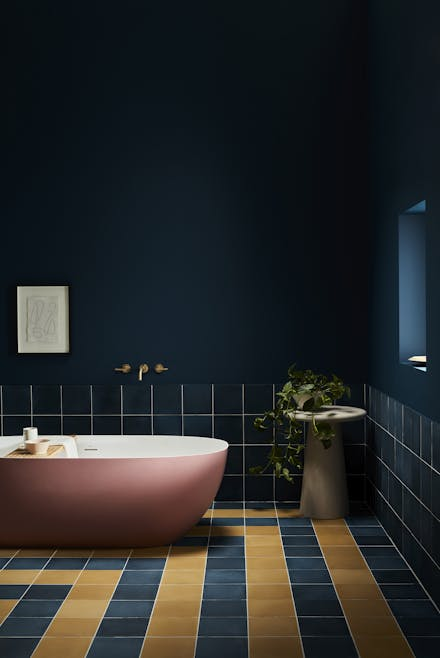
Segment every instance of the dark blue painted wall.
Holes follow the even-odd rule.
[[[365,18],[362,4],[344,0],[301,2],[226,2],[32,2],[10,3],[7,13],[7,114],[2,123],[7,128],[4,167],[5,192],[2,196],[2,248],[0,262],[0,367],[4,383],[106,383],[123,381],[112,369],[121,363],[163,362],[171,368],[163,380],[179,382],[269,382],[283,380],[289,363],[336,372],[349,381],[365,381],[366,327],[366,244],[365,107]],[[17,284],[69,284],[71,288],[71,355],[16,355],[15,288]]]
[[[369,3],[370,103],[370,172],[371,190],[369,211],[372,228],[371,246],[370,381],[375,387],[411,407],[436,420],[440,419],[438,396],[440,388],[440,191],[439,183],[440,167],[440,42],[439,38],[440,6],[433,0],[423,0],[415,4],[407,0],[373,0]],[[398,323],[398,217],[405,209],[426,198],[427,244],[427,353],[429,358],[428,373],[424,373],[399,364]]]

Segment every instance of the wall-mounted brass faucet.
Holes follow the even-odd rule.
[[[149,371],[149,367],[148,365],[144,363],[139,366],[138,376],[138,380],[141,381],[142,381],[142,377],[144,373],[145,374]]]
[[[159,363],[154,366],[155,373],[160,374],[168,370],[169,369],[162,364],[163,363]]]
[[[114,368],[115,371],[120,372],[124,374],[129,374],[127,373],[131,372],[131,365],[129,364],[122,364],[122,366],[120,367]]]

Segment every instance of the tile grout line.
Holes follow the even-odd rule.
[[[148,636],[148,633],[156,606],[159,594],[160,589],[164,576],[169,557],[172,549],[172,543],[168,547],[168,551],[163,568],[162,567],[162,572],[160,580],[156,594],[150,614],[147,626],[141,646],[139,653],[139,657],[141,656],[145,645],[146,640]]]
[[[242,495],[243,505],[246,498],[246,463],[245,440],[245,418],[244,414],[245,408],[245,386],[246,385],[242,384],[241,398],[242,410],[241,420],[242,428],[242,471],[241,476],[243,477],[242,488]]]
[[[121,383],[120,388],[120,429],[121,435],[124,435],[124,424],[123,420],[124,416],[123,411],[124,407],[123,394],[123,386]]]
[[[64,423],[63,402],[63,388],[61,384],[60,386],[60,392],[59,390],[60,396],[60,428],[61,434],[63,437],[64,433]]]
[[[194,649],[194,658],[196,658],[198,642],[201,617],[201,613],[203,604],[205,582],[206,578],[207,564],[208,556],[212,531],[213,509],[215,509],[211,506],[209,530],[208,533],[208,540],[206,546],[206,550],[204,570],[202,585],[200,604],[199,609],[197,626],[195,638]]]

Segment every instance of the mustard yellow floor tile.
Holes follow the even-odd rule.
[[[345,521],[342,517],[338,519],[322,519],[318,520],[316,519],[312,519],[312,525],[318,530],[322,528],[337,526],[338,527],[343,527],[347,530],[347,526]]]
[[[159,586],[158,597],[160,601],[184,601],[195,600],[200,602],[202,597],[202,586],[195,584],[167,584]]]
[[[326,546],[324,550],[326,558],[337,558],[348,559],[362,557],[362,555],[360,551],[356,545],[352,545],[348,546]]]
[[[189,530],[185,535],[186,537],[203,536],[208,536],[210,533],[210,526],[198,526]]]
[[[272,599],[268,600],[248,598],[248,613],[249,617],[291,616],[295,615],[292,599],[292,597],[281,599]]]
[[[249,640],[249,658],[277,658],[302,658],[303,655],[301,643],[299,637],[251,637]]]
[[[15,557],[25,558],[23,557],[31,558],[46,557],[48,558],[54,555],[56,549],[37,549],[27,548],[25,549],[20,549]]]
[[[271,549],[275,549],[282,550],[282,545],[279,533],[278,535],[246,535],[246,547],[257,547],[255,546],[264,547],[270,547]]]
[[[89,600],[108,600],[111,598],[114,591],[114,585],[110,584],[75,584],[68,594],[67,599],[72,600],[72,599]]]
[[[93,550],[93,557],[103,558],[107,557],[112,558],[112,557],[117,558],[125,558],[130,557],[133,549],[125,548],[116,548],[112,549],[108,548],[101,548]]]
[[[256,536],[254,535],[262,536],[260,535],[269,536],[275,536],[280,537],[279,530],[277,526],[246,526],[246,536]]]
[[[254,599],[288,599],[292,596],[290,584],[286,583],[284,584],[248,584],[248,599]]]
[[[188,636],[193,637],[197,635],[199,619],[197,616],[193,617],[165,617],[154,615],[151,620],[148,629],[148,636],[163,636],[167,637],[180,636]]]
[[[246,562],[247,570],[250,571],[256,570],[259,571],[267,569],[286,569],[286,565],[284,557],[279,556],[275,557],[248,557],[248,553],[246,550]]]
[[[195,642],[197,638],[168,638],[148,637],[147,635],[141,654],[141,658],[194,658]]]
[[[80,619],[89,618],[96,619],[94,618],[102,617],[108,605],[109,600],[98,600],[66,599],[57,612],[57,619]]]
[[[299,635],[299,632],[297,620],[295,616],[287,617],[277,616],[279,617],[250,617],[248,621],[249,625],[249,636],[288,636]]]
[[[276,518],[277,514],[275,508],[268,508],[264,509],[245,509],[245,518]]]
[[[324,548],[324,554],[327,564],[330,569],[367,569],[365,562],[360,554],[344,555],[339,556],[337,555],[328,555],[326,550]]]
[[[48,637],[44,636],[40,642],[32,655],[32,658],[61,658],[84,658],[93,639],[89,637],[76,637],[62,638]]]
[[[206,558],[173,556],[168,558],[166,567],[167,571],[169,570],[179,569],[187,570],[185,569],[193,570],[198,569],[200,570],[205,568],[206,562]]]
[[[304,518],[299,509],[297,508],[289,508],[291,509],[285,508],[287,509],[279,509],[277,510],[277,514],[279,518]]]
[[[168,546],[160,546],[156,547],[144,548],[139,548],[133,549],[130,557],[135,558],[166,558],[168,555],[170,547]]]
[[[223,536],[227,537],[228,536],[244,536],[244,526],[213,526],[211,531],[211,535],[215,537]]]
[[[66,619],[55,617],[45,633],[45,636],[54,637],[71,637],[75,636],[80,637],[90,637],[94,636],[101,620],[100,618],[82,619]]]
[[[242,508],[240,509],[214,509],[212,512],[212,518],[243,518],[245,513]]]
[[[2,623],[4,619],[8,616],[10,612],[15,606],[18,602],[18,600],[14,600],[0,599],[0,623]]]
[[[366,637],[367,636],[385,636],[402,635],[400,628],[394,618],[390,615],[383,617],[365,617],[353,616],[348,619],[352,634],[356,637],[359,635]]]
[[[283,551],[281,545],[274,549],[274,546],[245,546],[246,557],[255,557],[268,558],[273,557],[274,554],[281,556],[283,555]]]
[[[351,535],[342,532],[338,533],[330,533],[326,532],[331,528],[327,528],[325,533],[323,532],[317,533],[319,543],[323,546],[353,546],[353,540]]]
[[[375,584],[375,581],[370,571],[366,568],[354,569],[331,569],[331,576],[335,584],[351,584],[355,585],[359,584]]]
[[[203,514],[201,518],[207,519],[211,519],[212,517],[212,512],[214,512],[210,509]]]
[[[153,617],[191,617],[199,615],[200,607],[200,601],[196,600],[177,601],[163,600],[159,596],[156,601],[153,613]]]
[[[80,575],[76,582],[76,585],[104,584],[115,585],[118,581],[120,577],[122,572],[119,570],[112,570],[90,569],[91,570],[86,570],[80,573]]]
[[[81,572],[80,570],[42,570],[39,574],[35,581],[35,584],[73,584],[79,576]]]
[[[336,584],[336,589],[341,600],[346,599],[378,599],[383,600],[382,594],[379,588],[376,584],[359,585],[351,584]]]
[[[259,570],[255,569],[250,569],[252,570],[248,570],[247,576],[247,580],[249,584],[254,583],[265,583],[269,584],[274,583],[289,583],[288,573],[286,569],[264,569]]]
[[[161,582],[162,585],[183,584],[203,584],[205,576],[204,569],[190,569],[186,570],[166,569],[163,574]]]
[[[40,572],[39,570],[32,570],[4,569],[0,571],[0,584],[29,584],[33,582]]]
[[[58,557],[68,558],[81,557],[88,558],[92,556],[93,550],[91,549],[77,549],[63,548],[56,551],[55,557],[60,558]]]
[[[374,616],[372,617],[388,616],[391,614],[388,605],[384,599],[344,599],[344,614],[348,617],[367,617]]]
[[[207,546],[173,546],[170,551],[170,557],[182,556],[189,557],[203,557],[207,555]]]
[[[356,637],[355,640],[359,653],[362,658],[413,658],[414,655],[403,636],[396,637]]]
[[[10,548],[12,549],[6,548],[0,548],[0,557],[5,557],[5,558],[9,557],[13,557],[19,550],[20,549]]]

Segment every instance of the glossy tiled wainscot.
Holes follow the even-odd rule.
[[[21,434],[23,426],[36,425],[41,434],[163,434],[204,436],[225,439],[230,445],[225,475],[217,500],[263,500],[300,501],[301,476],[296,478],[294,487],[283,480],[275,480],[272,475],[257,477],[248,475],[248,467],[264,462],[268,449],[269,434],[255,431],[253,424],[254,418],[273,406],[275,391],[275,385],[188,385],[164,384],[152,385],[140,383],[132,385],[116,385],[97,386],[83,385],[55,386],[51,385],[13,386],[3,385],[0,389],[0,428],[3,435]],[[364,421],[344,424],[343,433],[349,492],[351,501],[365,500],[365,442]],[[351,402],[363,406],[362,394]]]
[[[425,417],[381,392],[369,387],[368,393],[367,448],[367,499],[394,541],[439,606],[440,599],[440,424]]]
[[[401,658],[413,656],[429,658],[438,654],[440,615],[374,516],[353,516],[346,521],[312,521],[298,517],[298,512],[285,506],[217,503],[186,536],[172,546],[129,550],[1,550],[0,584],[0,655],[4,658],[85,658],[225,658],[318,658],[322,657]]]

